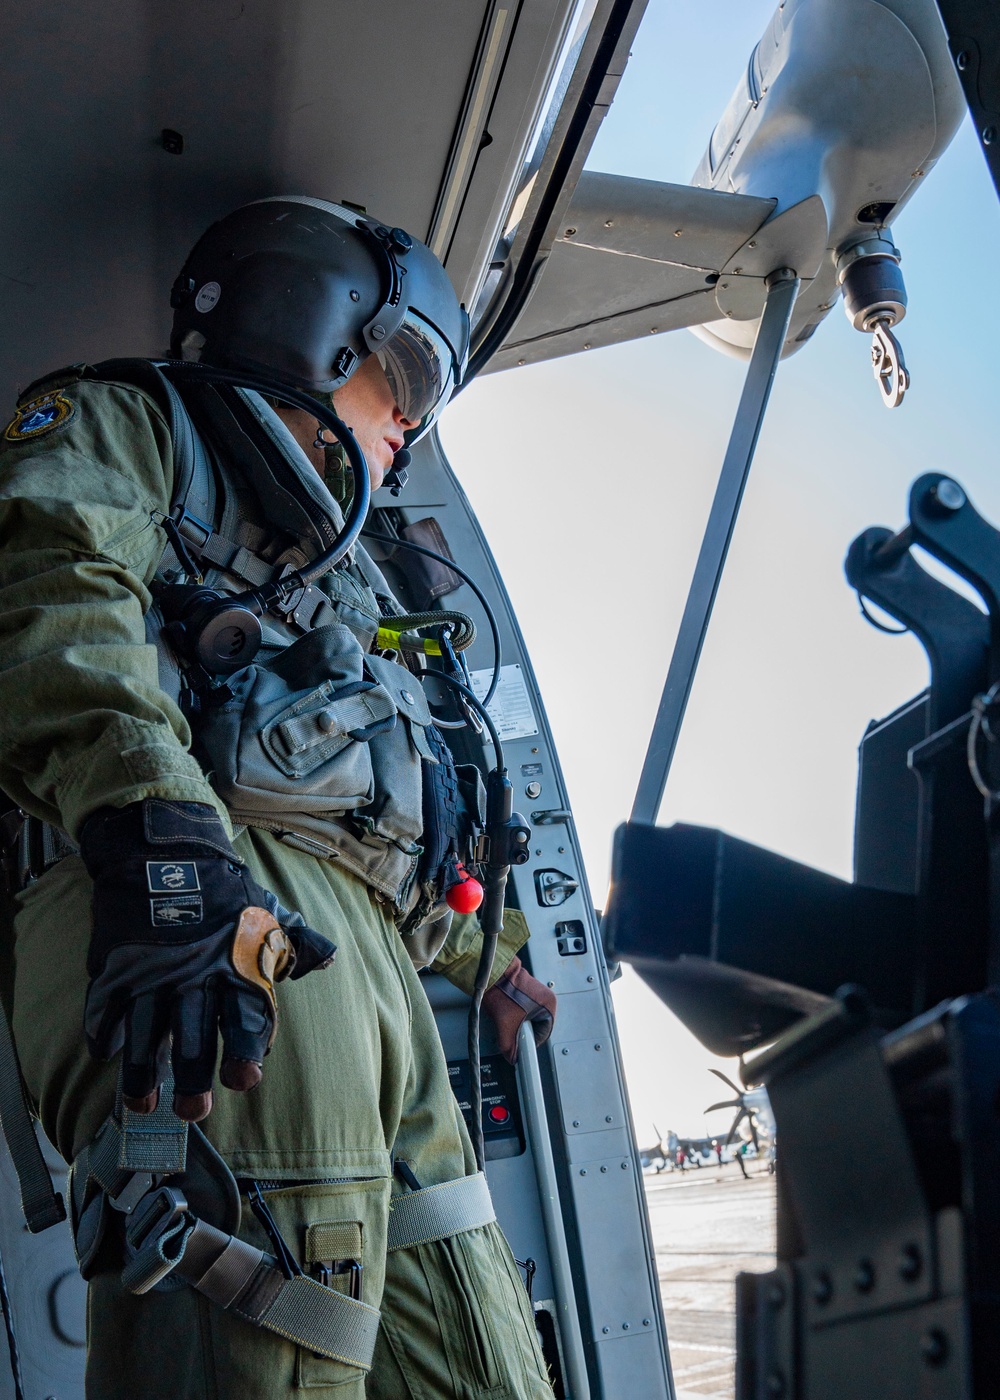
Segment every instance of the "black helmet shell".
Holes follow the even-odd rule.
[[[242,207],[212,225],[196,244],[174,284],[171,300],[174,310],[172,352],[235,371],[241,369],[311,391],[328,393],[343,385],[368,354],[386,350],[397,336],[394,351],[403,353],[416,328],[423,357],[430,342],[452,363],[435,366],[421,403],[428,423],[461,379],[468,350],[468,319],[440,262],[421,241],[346,207],[304,196],[268,198]]]

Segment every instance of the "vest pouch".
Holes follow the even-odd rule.
[[[290,813],[318,816],[337,815],[370,806],[377,791],[369,742],[396,728],[396,699],[364,670],[366,657],[349,627],[336,623],[314,629],[265,661],[251,665],[230,679],[234,699],[202,713],[196,720],[201,757],[215,789],[237,820],[275,827]]]
[[[373,799],[364,811],[356,814],[354,822],[371,835],[392,843],[409,854],[419,855],[420,848],[417,844],[423,832],[422,763],[437,763],[425,732],[433,722],[423,690],[417,677],[401,665],[384,657],[368,656],[365,664],[383,691],[392,697],[399,719],[394,729],[382,732],[372,738],[369,744],[374,783]]]

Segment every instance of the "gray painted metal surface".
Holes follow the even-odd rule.
[[[489,372],[696,324],[719,315],[716,293],[719,271],[768,218],[777,202],[584,170],[565,215],[563,228],[535,291],[510,340],[489,364]]]
[[[783,0],[754,50],[689,187],[585,172],[552,235],[547,263],[539,272],[529,301],[490,369],[515,366],[686,326],[716,348],[748,360],[766,297],[765,277],[777,266],[792,266],[804,284],[786,336],[785,355],[802,348],[839,299],[836,256],[890,222],[920,187],[956,132],[965,107],[934,0]]]
[[[0,1137],[0,1247],[21,1354],[21,1366],[26,1400],[84,1400],[83,1375],[86,1339],[86,1287],[78,1271],[66,1222],[38,1235],[28,1234],[21,1214],[16,1178],[5,1143]],[[0,1328],[0,1400],[13,1400],[15,1392],[7,1354],[7,1341]],[[65,1188],[66,1166],[51,1147],[42,1140],[46,1156],[58,1189]]]
[[[0,345],[0,400],[10,402],[15,388],[62,364],[117,355],[163,353],[169,326],[168,290],[188,248],[207,224],[243,201],[277,193],[307,193],[355,202],[425,238],[448,225],[446,263],[461,296],[471,302],[486,270],[574,7],[573,0],[538,0],[530,5],[509,4],[499,40],[495,34],[496,6],[483,0],[439,0],[432,9],[390,1],[373,7],[342,0],[249,0],[233,5],[186,0],[158,7],[131,0],[87,0],[71,9],[49,0],[10,0],[0,17],[0,82],[3,86],[5,139],[0,152],[0,316],[6,332]],[[456,162],[478,101],[488,115],[470,158]],[[475,86],[493,41],[499,44],[481,92]],[[163,130],[182,136],[181,154],[164,149]]]
[[[589,1400],[590,1392],[576,1292],[574,1288],[564,1222],[561,1211],[558,1182],[548,1129],[544,1095],[533,1033],[526,1023],[521,1030],[519,1040],[520,1086],[525,1119],[534,1158],[538,1195],[551,1269],[568,1391],[577,1400]]]

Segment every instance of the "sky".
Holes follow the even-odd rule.
[[[994,388],[1000,283],[992,270],[1000,210],[969,120],[893,227],[910,298],[899,333],[913,381],[902,407],[886,411],[871,375],[868,337],[854,331],[838,305],[808,344],[779,370],[659,820],[712,826],[850,879],[857,747],[868,720],[888,713],[927,683],[926,656],[912,636],[886,637],[864,622],[841,569],[849,542],[868,525],[903,525],[909,484],[925,470],[948,470],[962,482],[978,509],[1000,524]],[[523,630],[564,769],[597,905],[607,888],[612,832],[628,814],[746,368],[681,331],[481,378],[444,414],[441,436],[496,555]],[[650,0],[619,91],[588,161],[588,168],[674,182],[688,181],[774,7],[759,0]],[[669,1127],[684,1133],[726,1131],[725,1114],[705,1120],[702,1109],[721,1095],[706,1066],[735,1067],[710,1056],[627,968],[613,992],[638,1137]]]

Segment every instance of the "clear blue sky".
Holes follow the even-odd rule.
[[[887,713],[925,684],[927,663],[915,640],[886,637],[867,627],[843,578],[842,561],[851,538],[870,524],[903,524],[909,482],[925,470],[947,470],[963,481],[977,506],[1000,524],[994,385],[1000,285],[991,267],[1000,229],[1000,209],[968,121],[894,228],[909,295],[909,311],[900,331],[914,385],[900,410],[885,411],[872,380],[868,344],[836,306],[809,345],[780,369],[660,820],[710,824],[849,878],[857,744],[869,718]],[[443,440],[480,516],[517,607],[564,764],[597,903],[606,887],[611,833],[628,812],[745,369],[679,332],[485,378],[463,395],[443,419]],[[754,0],[715,0],[712,6],[651,0],[621,87],[589,161],[591,168],[675,182],[688,180],[774,6]],[[706,1056],[631,976],[616,985],[620,1026],[640,1137],[653,1121],[692,1132],[713,1093]]]

